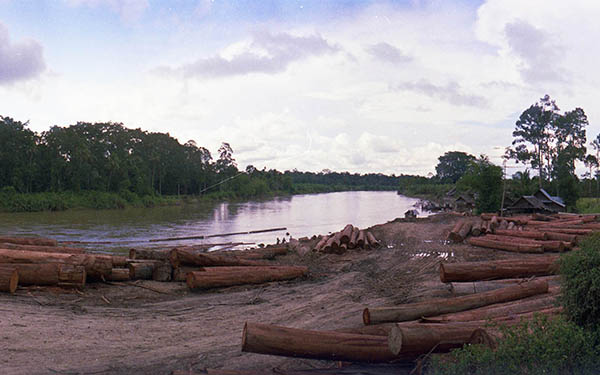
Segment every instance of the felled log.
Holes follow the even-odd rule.
[[[393,307],[371,308],[365,308],[363,312],[363,323],[366,325],[373,323],[398,322],[407,321],[416,319],[472,309],[482,306],[524,298],[533,295],[545,293],[548,291],[548,283],[542,280],[534,280],[529,282],[482,293],[452,298],[437,299],[423,302],[414,303]]]
[[[66,264],[79,265],[84,267],[88,278],[97,279],[108,278],[112,271],[113,265],[111,256],[106,256],[90,254],[73,254],[51,253],[34,252],[17,250],[4,250],[0,249],[0,263],[26,263],[30,264],[51,263],[62,263]]]
[[[520,243],[501,241],[485,238],[489,235],[487,235],[483,237],[472,237],[468,239],[468,243],[473,246],[489,248],[500,250],[523,253],[543,253],[543,246],[540,244]]]
[[[461,227],[458,233],[459,237],[461,238],[461,242],[465,240],[470,233],[472,227],[472,223],[468,222],[465,222]]]
[[[0,264],[0,267],[11,268],[16,269],[19,274],[19,284],[24,286],[29,285],[48,286],[73,287],[84,288],[86,280],[86,273],[84,267],[69,264],[53,263],[29,264],[14,263],[10,264]]]
[[[408,327],[396,324],[392,329],[388,337],[388,345],[393,355],[400,356],[404,358],[416,358],[422,355],[432,352],[447,352],[453,349],[461,347],[468,342],[474,331],[473,327],[448,326],[441,324],[422,326],[416,326]]]
[[[132,248],[129,252],[129,259],[139,259],[154,260],[167,261],[169,258],[171,249],[145,249],[141,248],[139,249]]]
[[[357,247],[357,242],[359,233],[359,229],[355,227],[354,227],[349,241],[348,246],[349,249],[353,249]]]
[[[109,281],[126,281],[130,280],[130,272],[129,268],[113,268],[111,274],[108,278]]]
[[[239,285],[264,283],[274,281],[288,280],[303,276],[308,273],[308,268],[303,266],[244,266],[240,267],[206,267],[201,271],[193,271],[186,274],[186,283],[190,289],[206,289]]]
[[[366,232],[366,236],[369,244],[370,246],[376,248],[380,246],[380,244],[379,242],[374,236],[371,232]]]
[[[316,245],[313,250],[314,251],[321,251],[329,239],[329,236],[323,236],[320,240]]]
[[[353,228],[352,224],[347,224],[341,232],[340,241],[341,243],[346,244],[350,241],[350,238],[352,234]]]
[[[246,250],[215,251],[208,254],[212,255],[235,256],[241,259],[254,260],[259,260],[274,259],[276,256],[285,255],[287,254],[288,250],[287,246],[271,246],[263,248],[258,248]]]
[[[190,272],[197,271],[202,271],[205,269],[202,267],[196,267],[180,266],[182,267],[175,268],[173,269],[172,280],[173,281],[182,282],[186,282],[187,278],[187,274]]]
[[[513,278],[509,279],[500,279],[488,281],[457,282],[451,282],[449,290],[455,296],[479,293],[497,289],[515,284],[522,283],[527,281],[530,279],[518,278]],[[548,282],[549,286],[549,292],[551,292],[555,286],[559,286],[560,277],[557,275],[553,276],[539,276],[535,278]],[[447,285],[446,283],[441,285]]]
[[[163,263],[164,262],[158,261],[147,261],[145,262],[132,262],[128,264],[129,278],[131,280],[136,280],[140,279],[145,280],[150,280],[153,278],[154,268]]]
[[[517,244],[530,245],[541,245],[544,251],[554,251],[561,252],[565,250],[565,248],[570,248],[572,244],[568,243],[566,245],[563,241],[545,240],[538,240],[518,237],[498,235],[499,234],[492,234],[490,235],[486,235],[485,239],[502,242],[509,242]]]
[[[11,243],[25,245],[29,245],[52,246],[57,246],[58,242],[56,240],[47,238],[12,237],[6,236],[0,236],[0,243]]]
[[[360,248],[364,247],[365,246],[366,238],[365,233],[363,230],[359,230],[359,233],[357,237],[356,246]]]
[[[440,279],[442,282],[463,281],[474,281],[539,276],[543,276],[557,274],[559,268],[557,262],[559,257],[555,255],[539,256],[534,258],[524,259],[514,259],[478,262],[450,263],[440,263]]]
[[[395,360],[396,356],[391,353],[388,347],[388,337],[382,336],[362,335],[329,331],[314,331],[270,325],[251,323],[245,323],[242,335],[242,352],[250,352],[264,354],[326,360],[361,362],[389,362]]]
[[[499,225],[497,229],[504,230],[508,229],[508,223],[505,219],[501,220]]]
[[[595,231],[591,229],[575,229],[571,228],[551,227],[540,227],[538,230],[546,232],[551,232],[567,234],[576,235],[587,235],[591,234]]]
[[[471,235],[474,236],[480,236],[482,233],[482,225],[483,221],[481,219],[477,219],[479,220],[476,220],[471,229]]]
[[[127,257],[123,256],[115,255],[111,255],[110,258],[112,262],[113,266],[113,268],[123,268],[127,267],[128,263]]]
[[[547,240],[549,239],[546,233],[537,231],[527,231],[505,230],[497,230],[495,234],[498,235],[506,236],[519,237],[540,240]]]
[[[20,250],[29,251],[45,252],[56,253],[81,254],[85,252],[83,248],[56,246],[29,245],[26,245],[11,243],[0,243],[0,249]]]
[[[158,281],[165,282],[171,281],[172,278],[173,268],[170,263],[166,262],[156,263],[153,269],[152,278],[154,281]]]
[[[198,253],[184,249],[176,248],[171,251],[169,259],[173,267],[178,267],[182,265],[214,267],[215,266],[252,266],[265,265],[265,263],[252,260],[239,259],[239,257]]]
[[[492,231],[493,232],[497,229],[500,224],[500,221],[497,216],[493,216],[490,221],[490,228]]]
[[[514,230],[516,227],[515,223],[513,222],[509,222],[507,228],[508,231]]]
[[[341,232],[336,232],[338,233],[333,234],[326,243],[322,250],[322,251],[327,253],[332,252],[334,252],[340,247],[341,243]]]
[[[463,241],[463,237],[461,237],[459,233],[461,228],[465,224],[465,220],[460,220],[454,225],[452,229],[449,233],[446,240],[458,243]]]
[[[11,294],[14,294],[16,290],[19,283],[19,275],[17,271],[14,267],[0,267],[0,292],[7,292]]]
[[[577,243],[578,239],[577,235],[547,231],[542,233],[547,237],[548,240],[557,240],[565,242],[567,242],[575,244]]]

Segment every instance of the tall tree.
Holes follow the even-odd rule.
[[[472,155],[458,151],[454,151],[448,152],[438,158],[438,163],[436,167],[436,172],[439,179],[446,182],[456,183],[467,171],[470,165],[476,158]]]
[[[471,190],[475,192],[476,208],[478,212],[494,212],[500,210],[502,195],[502,181],[503,175],[502,168],[491,163],[486,156],[482,155],[479,158],[471,163],[466,173],[461,178],[458,183],[459,188],[466,190]]]

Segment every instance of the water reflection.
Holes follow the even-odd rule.
[[[211,203],[144,209],[109,210],[95,211],[79,210],[63,212],[0,214],[0,234],[49,236],[64,241],[74,240],[103,242],[110,241],[114,244],[94,245],[95,248],[111,249],[143,245],[150,245],[149,240],[164,237],[179,237],[248,231],[279,227],[287,227],[290,234],[294,237],[310,236],[339,230],[349,223],[362,228],[400,217],[416,203],[417,199],[404,197],[393,192],[340,192],[336,193],[302,195],[247,202]],[[243,241],[271,243],[285,235],[286,231],[220,238],[212,238],[203,242]],[[164,247],[203,241],[178,241],[153,244]]]

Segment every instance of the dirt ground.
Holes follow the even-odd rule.
[[[200,371],[206,368],[245,369],[304,369],[334,367],[334,362],[297,359],[240,352],[241,334],[245,321],[273,324],[315,330],[328,330],[361,326],[363,307],[396,304],[450,295],[448,288],[438,280],[439,261],[455,261],[496,259],[512,256],[506,253],[446,243],[444,239],[458,217],[448,215],[438,215],[418,222],[397,221],[375,226],[371,230],[385,244],[381,249],[368,251],[349,251],[343,255],[309,253],[302,257],[295,252],[274,261],[279,264],[303,264],[309,267],[310,275],[304,279],[253,286],[234,287],[198,293],[190,292],[184,283],[164,283],[149,281],[106,284],[102,283],[88,284],[84,291],[42,288],[20,288],[15,295],[0,294],[0,374],[168,374],[173,370],[189,369]]]

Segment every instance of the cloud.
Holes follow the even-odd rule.
[[[394,64],[399,64],[409,62],[413,60],[413,58],[405,54],[400,50],[394,46],[384,42],[371,45],[365,50],[378,59],[387,62]]]
[[[565,75],[556,64],[562,59],[559,52],[563,49],[553,44],[550,35],[524,21],[519,20],[505,25],[505,31],[509,46],[512,52],[522,60],[523,64],[520,68],[521,75],[525,81],[536,83],[541,82],[556,81],[560,81]]]
[[[183,65],[177,68],[162,67],[157,70],[161,72],[181,74],[185,77],[225,77],[258,73],[273,74],[283,72],[291,63],[309,58],[309,57],[335,53],[341,49],[337,46],[331,44],[320,35],[296,36],[283,32],[275,34],[264,32],[255,34],[251,43],[242,50],[235,53],[229,59],[219,55],[200,59],[192,63]]]
[[[31,40],[18,43],[11,43],[8,30],[0,23],[0,85],[13,83],[18,81],[27,80],[39,76],[45,69],[45,65],[42,46],[36,41]]]
[[[149,6],[148,0],[66,0],[69,5],[74,6],[85,6],[95,8],[101,6],[107,7],[112,11],[118,14],[124,22],[133,22],[140,18]]]
[[[436,98],[457,106],[462,106],[485,107],[488,105],[486,98],[482,96],[474,95],[465,95],[460,92],[460,86],[455,82],[450,82],[444,86],[439,86],[432,83],[425,79],[414,82],[405,82],[390,86],[393,91],[400,91],[404,90],[417,92],[433,98]]]

